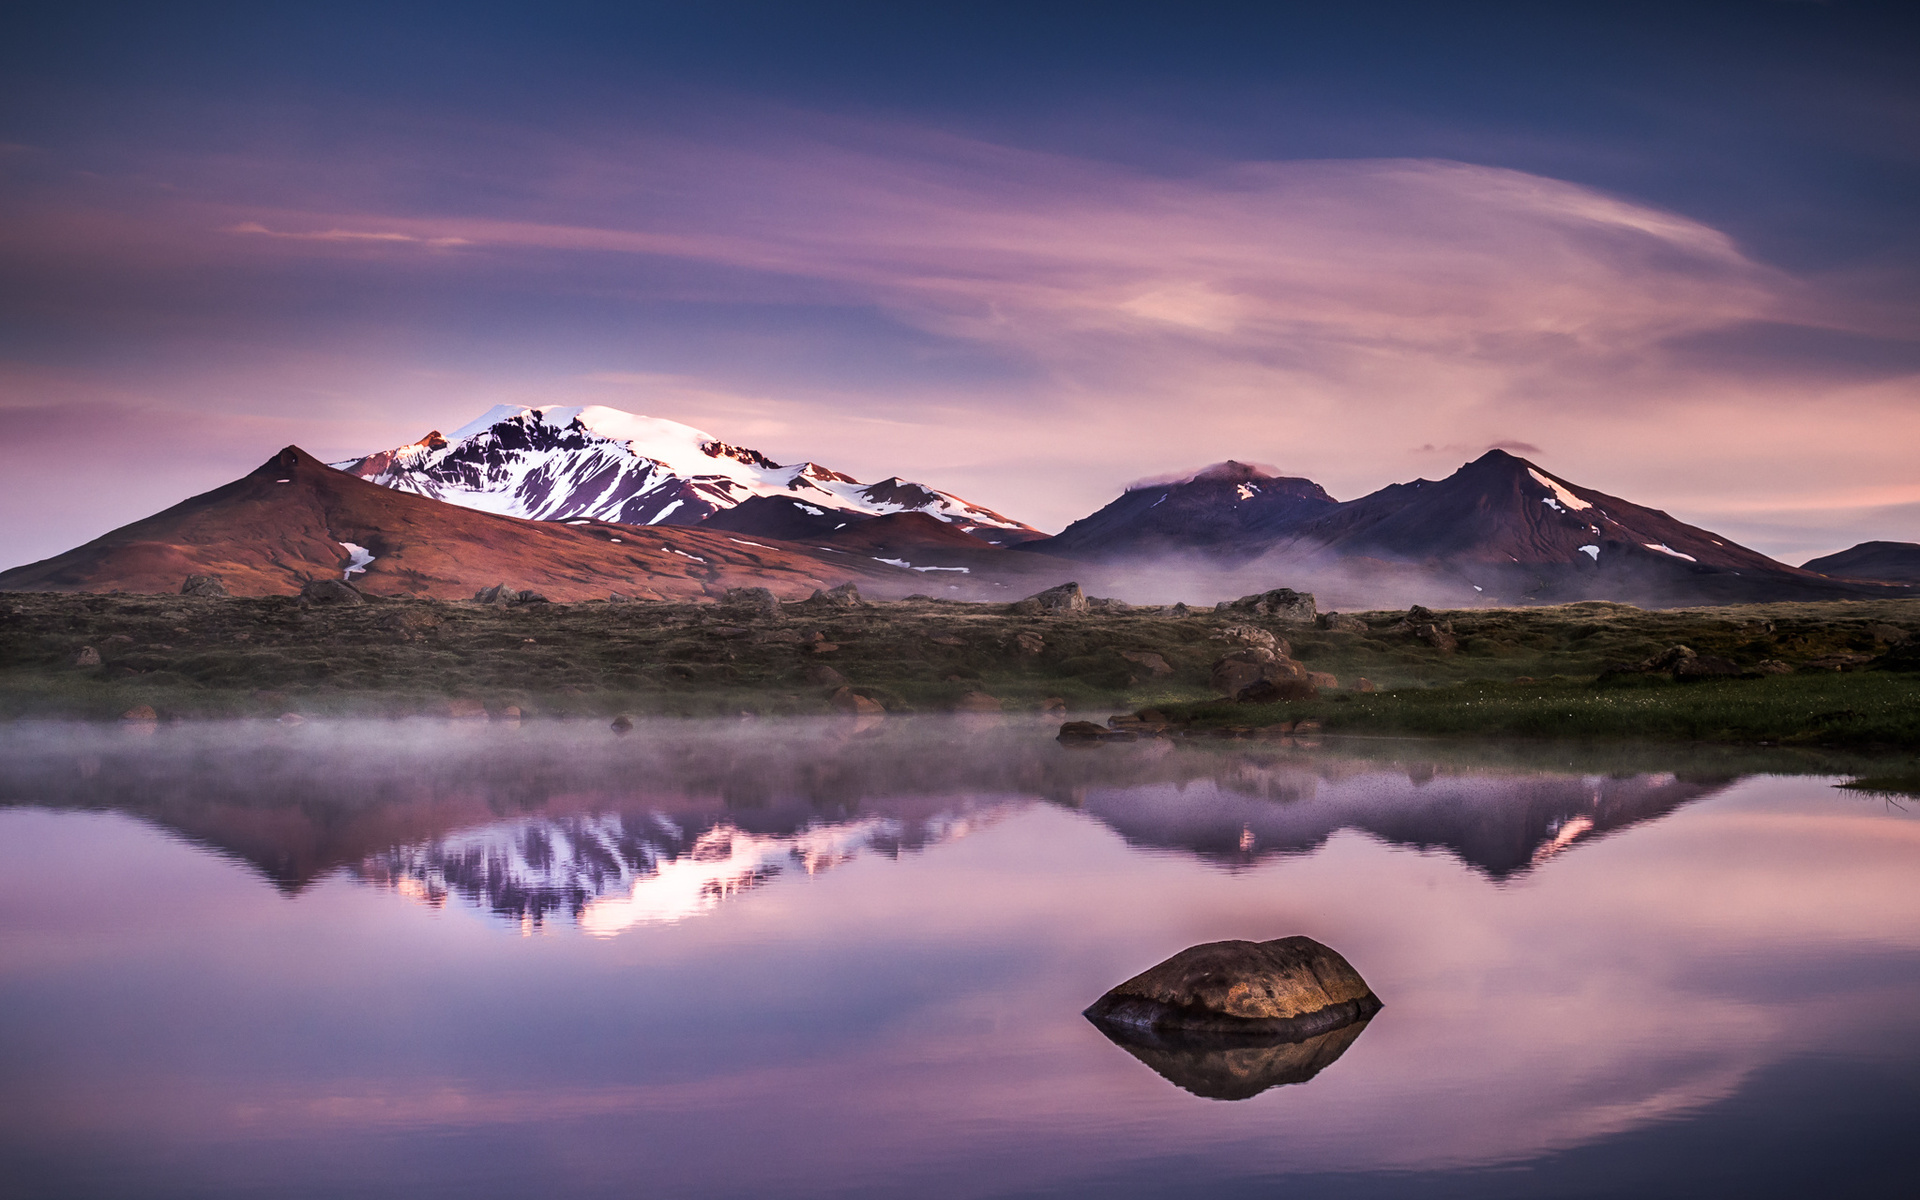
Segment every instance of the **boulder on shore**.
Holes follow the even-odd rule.
[[[781,613],[779,601],[770,589],[763,587],[737,587],[727,589],[721,602],[721,607],[734,611],[740,616],[758,619],[778,619]]]
[[[1307,937],[1295,936],[1263,942],[1236,940],[1194,945],[1110,990],[1084,1012],[1092,1022],[1144,1031],[1271,1036],[1281,1040],[1303,1041],[1370,1017],[1383,1006],[1357,971],[1339,953]]]
[[[1259,646],[1229,652],[1214,662],[1210,671],[1210,683],[1214,690],[1224,695],[1237,697],[1248,687],[1261,682],[1279,683],[1291,680],[1304,680],[1307,673],[1305,667],[1297,661]]]
[[[806,603],[816,607],[843,608],[858,608],[867,605],[854,582],[847,582],[829,589],[816,589]]]
[[[1300,593],[1290,588],[1276,588],[1263,593],[1246,596],[1234,601],[1222,601],[1215,609],[1221,612],[1244,612],[1284,622],[1313,623],[1316,616],[1316,599],[1311,593]]]
[[[1087,613],[1090,602],[1077,582],[1069,582],[1042,591],[1019,601],[1010,606],[1015,614],[1047,614]]]
[[[221,576],[214,574],[195,574],[186,576],[179,593],[188,596],[211,597],[226,597],[230,594]]]
[[[358,605],[365,603],[365,598],[359,591],[343,581],[329,578],[321,578],[307,581],[300,591],[300,599],[308,604],[317,605]]]

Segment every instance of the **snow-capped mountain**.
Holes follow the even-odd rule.
[[[488,512],[546,521],[593,519],[633,525],[692,525],[754,497],[785,497],[810,509],[869,517],[909,511],[922,511],[999,545],[1041,536],[1028,526],[947,493],[894,477],[870,485],[810,462],[783,466],[755,450],[731,445],[688,425],[599,406],[497,407],[445,437],[436,431],[415,443],[332,465],[381,485]]]

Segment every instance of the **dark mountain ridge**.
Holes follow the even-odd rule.
[[[1867,541],[1837,553],[1810,560],[1802,565],[1802,569],[1837,578],[1906,584],[1920,584],[1920,543],[1884,541]]]
[[[1028,542],[1018,548],[1036,552],[1087,559],[1110,559],[1170,553],[1199,553],[1227,560],[1250,558],[1274,538],[1338,507],[1338,503],[1311,479],[1275,476],[1250,465],[1230,460],[1173,483],[1132,487],[1106,506],[1048,539]]]

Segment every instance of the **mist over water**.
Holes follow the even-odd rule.
[[[124,727],[10,724],[0,739],[0,1173],[29,1195],[817,1195],[917,1193],[940,1195],[1255,1193],[1300,1186],[1351,1195],[1697,1194],[1702,1180],[1737,1181],[1742,1195],[1794,1194],[1844,1152],[1857,1178],[1892,1178],[1920,1055],[1920,824],[1899,807],[1722,752],[1357,742],[1318,745],[1161,741],[1069,749],[1025,718],[648,722],[621,738],[599,723],[315,722]],[[1338,1045],[1288,1052],[1245,1100],[1204,1099],[1180,1064],[1123,1051],[1078,1016],[1105,989],[1187,945],[1311,935],[1347,956],[1387,1006]]]

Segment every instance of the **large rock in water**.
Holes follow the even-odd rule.
[[[1289,1041],[1303,1041],[1371,1017],[1383,1006],[1356,970],[1338,953],[1308,937],[1294,936],[1265,942],[1223,941],[1191,947],[1110,990],[1084,1012],[1089,1019],[1104,1026],[1118,1026],[1147,1033],[1261,1035]]]

